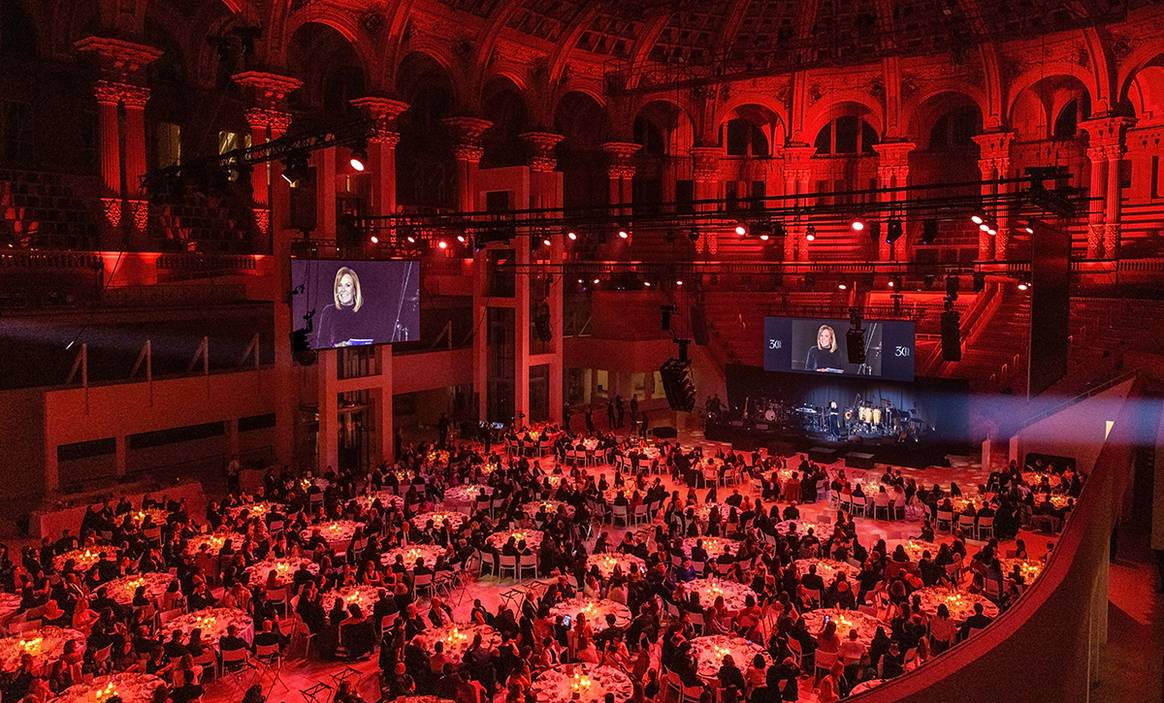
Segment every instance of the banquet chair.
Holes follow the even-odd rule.
[[[978,520],[976,533],[979,540],[985,539],[984,535],[988,535],[990,537],[994,537],[993,523],[994,521],[994,517],[983,517]]]
[[[989,598],[996,601],[1002,598],[1003,590],[1001,581],[993,578],[983,578],[983,593]]]
[[[480,561],[479,566],[479,576],[484,575],[488,571],[489,575],[498,575],[498,570],[496,561],[493,554],[480,550],[477,553]]]
[[[394,612],[385,615],[381,618],[380,625],[380,629],[381,633],[391,630],[400,620],[400,612]]]
[[[265,596],[266,600],[279,610],[283,614],[285,615],[289,606],[288,601],[289,594],[287,586],[285,585],[276,588],[272,588],[266,589]]]
[[[627,509],[627,505],[611,505],[611,522],[612,526],[617,525],[620,520],[623,526],[629,526],[629,519]]]
[[[910,671],[918,667],[921,663],[917,646],[906,650],[903,659],[903,671]]]
[[[730,576],[732,573],[734,568],[732,564],[728,563],[714,562],[717,574],[720,578]]]
[[[10,626],[10,630],[12,634],[18,634],[38,629],[42,627],[43,621],[39,618],[34,618],[21,621],[14,621]]]
[[[525,578],[528,571],[531,575],[530,578],[536,578],[538,574],[538,560],[536,555],[523,556],[518,558],[517,573],[516,579],[521,580]]]
[[[232,687],[242,691],[246,688],[242,683],[243,675],[256,673],[257,668],[251,660],[249,651],[244,648],[236,649],[222,650],[220,654],[220,671],[222,679],[231,683]]]
[[[676,604],[667,600],[666,605],[666,611],[668,618],[674,622],[677,621],[681,618],[681,613]]]
[[[272,673],[271,689],[277,684],[282,687],[284,692],[291,692],[281,675],[283,656],[278,644],[264,645],[256,644],[253,661],[262,665],[258,672],[258,682],[261,683],[264,676]]]
[[[975,521],[975,517],[971,515],[959,514],[958,519],[958,525],[966,534],[976,536]]]
[[[691,626],[694,632],[698,635],[703,635],[705,623],[704,613],[688,612],[688,622]]]
[[[650,513],[646,504],[640,504],[635,506],[633,517],[633,523],[636,525],[645,524],[650,522]]]
[[[219,675],[219,661],[216,653],[211,647],[205,647],[201,655],[193,659],[194,664],[202,667],[203,673],[203,682],[205,680],[208,672],[212,678],[218,679]]]
[[[953,524],[953,511],[944,511],[939,509],[936,514],[937,526],[939,530],[943,529],[943,525],[947,531],[952,530]]]
[[[684,686],[682,689],[682,695],[679,703],[700,703],[704,689],[703,684],[698,684],[693,686]]]
[[[93,660],[93,666],[96,672],[107,673],[111,670],[113,665],[112,656],[112,643],[100,649],[94,651]]]
[[[837,660],[838,652],[828,652],[817,649],[814,654],[814,677],[819,677],[821,671],[828,675]]]
[[[789,636],[787,643],[790,653],[793,658],[795,663],[798,668],[802,668],[803,656],[802,646],[798,640]]]
[[[681,678],[677,673],[665,668],[663,670],[663,682],[664,686],[663,697],[665,701],[673,691],[675,695],[675,700],[681,701],[683,694],[683,686]]]
[[[696,574],[701,577],[704,575],[705,571],[706,563],[704,562],[697,562],[693,561],[692,565]]]
[[[417,597],[424,593],[431,597],[434,592],[434,578],[432,573],[415,575],[413,583],[413,594]]]
[[[893,519],[898,520],[905,520],[907,516],[907,509],[904,494],[897,494],[891,504],[891,508],[893,512]]]
[[[578,466],[579,456],[577,451],[573,449],[567,449],[565,452],[565,463],[570,466]]]
[[[516,555],[505,555],[503,554],[499,556],[498,567],[498,576],[504,578],[507,572],[512,574],[514,579],[517,580],[518,561]]]
[[[958,584],[961,582],[962,572],[962,567],[956,563],[951,563],[946,566],[947,575],[953,583]]]
[[[538,444],[538,457],[544,457],[553,452],[553,445],[551,441],[547,439],[543,439]]]
[[[855,496],[850,496],[850,502],[849,513],[853,516],[860,516],[864,517],[866,514],[866,502],[864,498],[859,498]]]

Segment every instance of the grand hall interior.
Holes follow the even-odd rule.
[[[929,703],[961,701],[1159,703],[1164,694],[1164,6],[1150,0],[0,0],[0,601],[0,701],[7,703]]]

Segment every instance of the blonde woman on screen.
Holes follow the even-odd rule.
[[[325,305],[320,312],[316,343],[316,348],[326,348],[370,344],[374,337],[369,328],[369,321],[366,313],[360,313],[365,303],[358,275],[354,270],[346,266],[341,266],[337,270],[334,280],[332,304]]]
[[[832,373],[843,373],[845,361],[838,347],[835,330],[829,324],[822,324],[818,329],[816,337],[816,344],[809,348],[804,368],[809,371]]]

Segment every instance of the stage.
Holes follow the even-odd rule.
[[[947,454],[949,449],[946,445],[912,440],[900,443],[896,438],[886,437],[876,438],[858,437],[854,440],[839,438],[829,433],[804,431],[789,429],[758,429],[751,424],[735,421],[739,423],[707,421],[704,434],[708,440],[731,443],[735,450],[750,451],[761,447],[785,455],[791,455],[797,452],[811,453],[814,448],[826,448],[834,451],[834,461],[843,461],[850,453],[871,454],[874,462],[921,468],[933,466],[948,466]],[[820,456],[817,461],[832,463]]]

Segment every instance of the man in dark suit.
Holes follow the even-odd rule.
[[[696,541],[696,543],[691,550],[691,561],[698,563],[706,563],[708,560],[708,553],[704,547],[701,539]]]
[[[810,591],[820,591],[824,589],[824,582],[822,577],[817,574],[815,564],[809,563],[808,570],[801,578],[801,583],[804,588]]]
[[[985,627],[991,622],[991,618],[984,615],[984,608],[981,602],[974,603],[974,614],[969,617],[963,624],[960,631],[963,638],[968,637],[972,629],[977,630]]]

